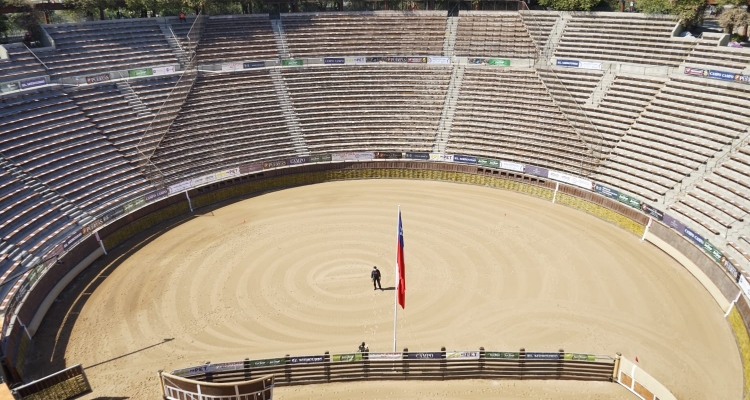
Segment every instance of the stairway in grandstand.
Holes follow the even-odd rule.
[[[278,99],[287,129],[291,133],[294,148],[298,156],[308,156],[310,153],[305,142],[295,110],[291,100],[287,86],[278,69],[273,68],[269,72],[273,82],[273,87]]]
[[[448,141],[453,123],[456,107],[462,84],[465,67],[466,66],[455,64],[452,67],[451,76],[444,104],[440,118],[437,134],[435,138],[435,142],[432,148],[433,152],[440,153],[444,153],[446,145]]]

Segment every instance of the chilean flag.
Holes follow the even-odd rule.
[[[398,232],[398,244],[397,255],[398,277],[398,303],[404,310],[405,306],[405,293],[406,289],[405,276],[404,247],[403,231],[402,226],[401,213],[399,209]]]

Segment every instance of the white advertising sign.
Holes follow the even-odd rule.
[[[184,181],[176,184],[169,187],[169,194],[172,195],[172,194],[187,190],[191,188],[192,187],[191,182],[189,179],[188,181]]]
[[[450,64],[450,57],[428,57],[427,63],[430,64]]]
[[[437,153],[430,153],[430,158],[428,158],[432,161],[436,161],[453,162],[453,155],[449,155]]]
[[[243,68],[243,63],[241,62],[233,62],[231,63],[226,63],[221,66],[222,71],[231,71],[242,70]]]
[[[579,64],[579,68],[585,69],[600,70],[602,69],[602,63],[600,62],[590,62],[580,61]]]
[[[366,62],[366,57],[345,57],[345,65],[361,64],[365,64]]]
[[[524,165],[522,164],[506,161],[500,161],[500,168],[503,169],[515,171],[520,172],[524,172]]]
[[[332,161],[363,160],[370,160],[374,159],[374,152],[350,152],[348,153],[336,153],[332,154]]]
[[[548,178],[552,179],[573,185],[584,188],[588,190],[593,190],[593,182],[585,179],[570,175],[550,170],[548,172]]]
[[[744,275],[740,275],[739,284],[739,285],[743,292],[746,296],[750,297],[750,284]]]
[[[392,352],[388,353],[369,353],[368,358],[371,361],[389,361],[402,360],[402,353],[396,352]]]
[[[162,67],[152,68],[153,75],[162,75],[175,72],[175,68],[174,66],[171,66],[167,67]]]
[[[479,359],[480,355],[479,351],[446,351],[446,359]]]

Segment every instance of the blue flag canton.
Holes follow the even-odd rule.
[[[398,229],[399,243],[400,247],[404,247],[403,231],[402,227],[401,216],[399,213],[399,224]]]

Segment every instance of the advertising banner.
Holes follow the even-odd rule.
[[[548,177],[549,172],[547,169],[539,167],[527,165],[525,165],[524,168],[523,172],[527,174],[543,177]]]
[[[260,61],[262,62],[251,62],[243,63],[242,67],[245,69],[261,68],[265,67],[265,62]]]
[[[291,364],[303,364],[316,363],[320,363],[325,361],[325,356],[321,355],[320,355],[315,356],[293,357],[290,359]]]
[[[191,181],[191,187],[196,187],[208,184],[215,181],[216,180],[215,175],[216,174],[209,174],[194,178]]]
[[[519,353],[517,352],[495,352],[487,351],[489,352],[485,352],[485,358],[507,359],[518,359],[519,357]]]
[[[661,211],[645,203],[641,203],[641,208],[644,213],[655,219],[659,221],[663,221],[664,217],[664,213]]]
[[[429,160],[434,161],[452,162],[453,160],[453,155],[447,155],[439,153],[430,153],[429,158]]]
[[[153,191],[145,195],[145,201],[148,203],[155,201],[161,198],[165,197],[169,194],[169,190],[167,189],[159,189],[155,191]]]
[[[427,63],[427,58],[425,57],[410,57],[406,59],[408,63]]]
[[[304,64],[304,60],[286,59],[287,60],[282,60],[282,66],[301,66]]]
[[[684,74],[688,75],[697,76],[703,76],[707,75],[707,71],[703,69],[686,67],[684,70]]]
[[[722,256],[719,262],[730,274],[733,278],[734,278],[735,282],[739,282],[741,274],[740,273],[737,269],[726,257]]]
[[[324,64],[345,64],[345,58],[323,58]]]
[[[714,70],[709,70],[708,73],[708,78],[724,80],[730,81],[734,81],[735,79],[735,73],[731,72],[720,71]]]
[[[602,63],[600,62],[588,62],[580,61],[578,67],[584,69],[601,70],[602,68]]]
[[[240,173],[239,168],[234,168],[228,170],[220,171],[215,174],[215,179],[218,180],[222,180],[231,178],[231,177],[240,175]]]
[[[363,358],[362,353],[354,353],[350,354],[335,354],[331,356],[333,362],[346,362],[361,361]]]
[[[102,218],[105,223],[109,221],[113,220],[120,216],[124,214],[124,210],[122,206],[121,206],[109,211],[109,212],[102,217]]]
[[[129,77],[134,77],[149,76],[153,75],[153,70],[150,68],[139,68],[141,69],[137,69],[129,70],[128,73]]]
[[[35,87],[46,85],[46,79],[43,77],[38,77],[20,81],[20,87],[21,89],[25,89]]]
[[[207,372],[208,368],[208,365],[202,365],[200,366],[190,367],[172,371],[172,375],[179,376],[183,376],[194,375],[203,373]]]
[[[736,76],[735,74],[735,81],[737,81],[746,84],[750,84],[750,76],[746,75],[737,74]]]
[[[683,233],[686,227],[684,224],[672,217],[667,214],[664,214],[663,221],[666,225],[676,230],[681,233]]]
[[[408,359],[441,359],[442,357],[442,352],[415,352],[413,353],[408,353],[407,356]]]
[[[381,57],[380,56],[379,61],[385,62],[398,63],[405,63],[409,60],[405,57]],[[373,59],[378,60],[377,56]],[[368,61],[369,63],[369,58]]]
[[[188,180],[169,186],[168,191],[169,189],[169,194],[171,195],[178,192],[185,191],[191,188],[191,182],[192,181]]]
[[[477,158],[477,164],[484,167],[495,168],[500,168],[500,163],[502,163],[498,160],[482,158]]]
[[[488,59],[480,58],[468,58],[467,60],[468,64],[472,64],[477,65],[486,64],[488,61]]]
[[[428,160],[430,159],[430,155],[431,154],[427,153],[406,152],[405,154],[404,152],[404,158],[407,159]]]
[[[387,352],[383,353],[369,353],[368,358],[371,361],[393,361],[402,360],[402,353],[398,352]]]
[[[286,362],[284,358],[272,358],[274,359],[270,359],[254,360],[250,361],[250,367],[252,368],[256,368],[274,366],[282,365]]]
[[[619,192],[616,190],[607,187],[597,183],[596,185],[595,183],[594,190],[598,193],[603,195],[606,197],[611,198],[617,200],[619,197]]]
[[[309,162],[313,163],[320,162],[328,162],[332,161],[332,156],[329,154],[324,154],[320,155],[313,155],[309,156]]]
[[[589,190],[594,190],[594,183],[589,180],[566,174],[555,171],[549,170],[548,175],[549,178],[583,188]]]
[[[363,160],[371,160],[375,157],[373,152],[350,152],[348,153],[336,153],[332,154],[332,161]]]
[[[263,169],[268,169],[281,167],[287,165],[287,161],[285,160],[273,160],[275,161],[271,161],[263,162]]]
[[[244,361],[237,361],[235,362],[230,362],[213,364],[209,364],[207,367],[206,372],[216,372],[229,371],[240,370],[244,369]]]
[[[377,159],[398,159],[402,158],[402,153],[398,152],[375,152],[374,154],[374,158]]]
[[[346,57],[345,60],[345,64],[350,65],[363,64],[367,62],[366,57]]]
[[[533,352],[529,352],[531,353],[526,353],[526,359],[534,359],[553,360],[557,360],[561,358],[562,354],[560,353],[551,353]]]
[[[471,164],[475,164],[477,163],[477,159],[476,157],[460,155],[454,155],[453,157],[453,161],[455,162]]]
[[[595,355],[585,354],[569,353],[565,353],[564,355],[564,359],[566,360],[583,361],[593,361],[597,360]]]
[[[513,162],[505,161],[500,161],[500,168],[503,169],[510,170],[518,172],[524,172],[525,166],[522,164]]]
[[[705,244],[705,240],[704,238],[687,227],[685,227],[683,232],[685,236],[692,240],[692,241],[700,247],[703,248],[704,242]]]
[[[488,65],[495,66],[510,66],[512,62],[508,59],[489,59],[488,61]]]
[[[63,249],[66,250],[75,244],[78,240],[82,238],[83,236],[82,232],[79,230],[74,233],[70,235],[63,240]]]
[[[287,165],[298,165],[305,164],[309,161],[309,157],[293,157],[295,158],[290,158],[286,160]]]
[[[575,68],[579,67],[580,62],[577,60],[556,59],[556,64],[557,66],[570,67],[575,67]]]
[[[90,234],[94,232],[97,228],[102,226],[104,223],[103,218],[98,218],[83,227],[81,231],[83,236],[89,235]]]
[[[247,174],[253,172],[259,171],[263,169],[263,163],[253,163],[249,164],[243,165],[239,167],[239,173],[242,174]]]
[[[110,76],[107,72],[106,74],[102,74],[91,76],[89,76],[85,77],[87,84],[99,83],[100,82],[110,81]]]
[[[633,197],[627,195],[623,193],[618,193],[618,198],[617,200],[634,208],[638,209],[642,209],[641,204],[641,202],[637,199]]]
[[[449,58],[451,57],[428,57],[427,62],[429,64],[450,64],[451,59]]]
[[[124,204],[123,207],[123,211],[126,215],[137,209],[145,205],[145,197],[139,197]]]
[[[446,351],[446,359],[451,359],[455,360],[460,359],[479,359],[480,355],[480,351]]]
[[[14,82],[10,82],[12,83],[0,83],[0,93],[3,93],[15,91],[19,90],[20,88],[19,84]]]
[[[750,297],[750,283],[744,275],[740,275],[739,282],[738,282],[740,287],[745,295]]]
[[[172,73],[176,72],[176,68],[173,66],[169,66],[165,67],[160,67],[154,68],[152,69],[153,75],[163,75]]]
[[[705,239],[702,247],[704,251],[708,254],[717,262],[721,263],[723,256],[723,254],[717,249],[712,245],[708,239]]]
[[[369,63],[376,63],[380,61],[380,58],[378,57],[366,57],[366,62]]]
[[[230,63],[225,63],[221,65],[221,70],[224,71],[235,71],[243,69],[243,63],[239,62],[232,62]]]

